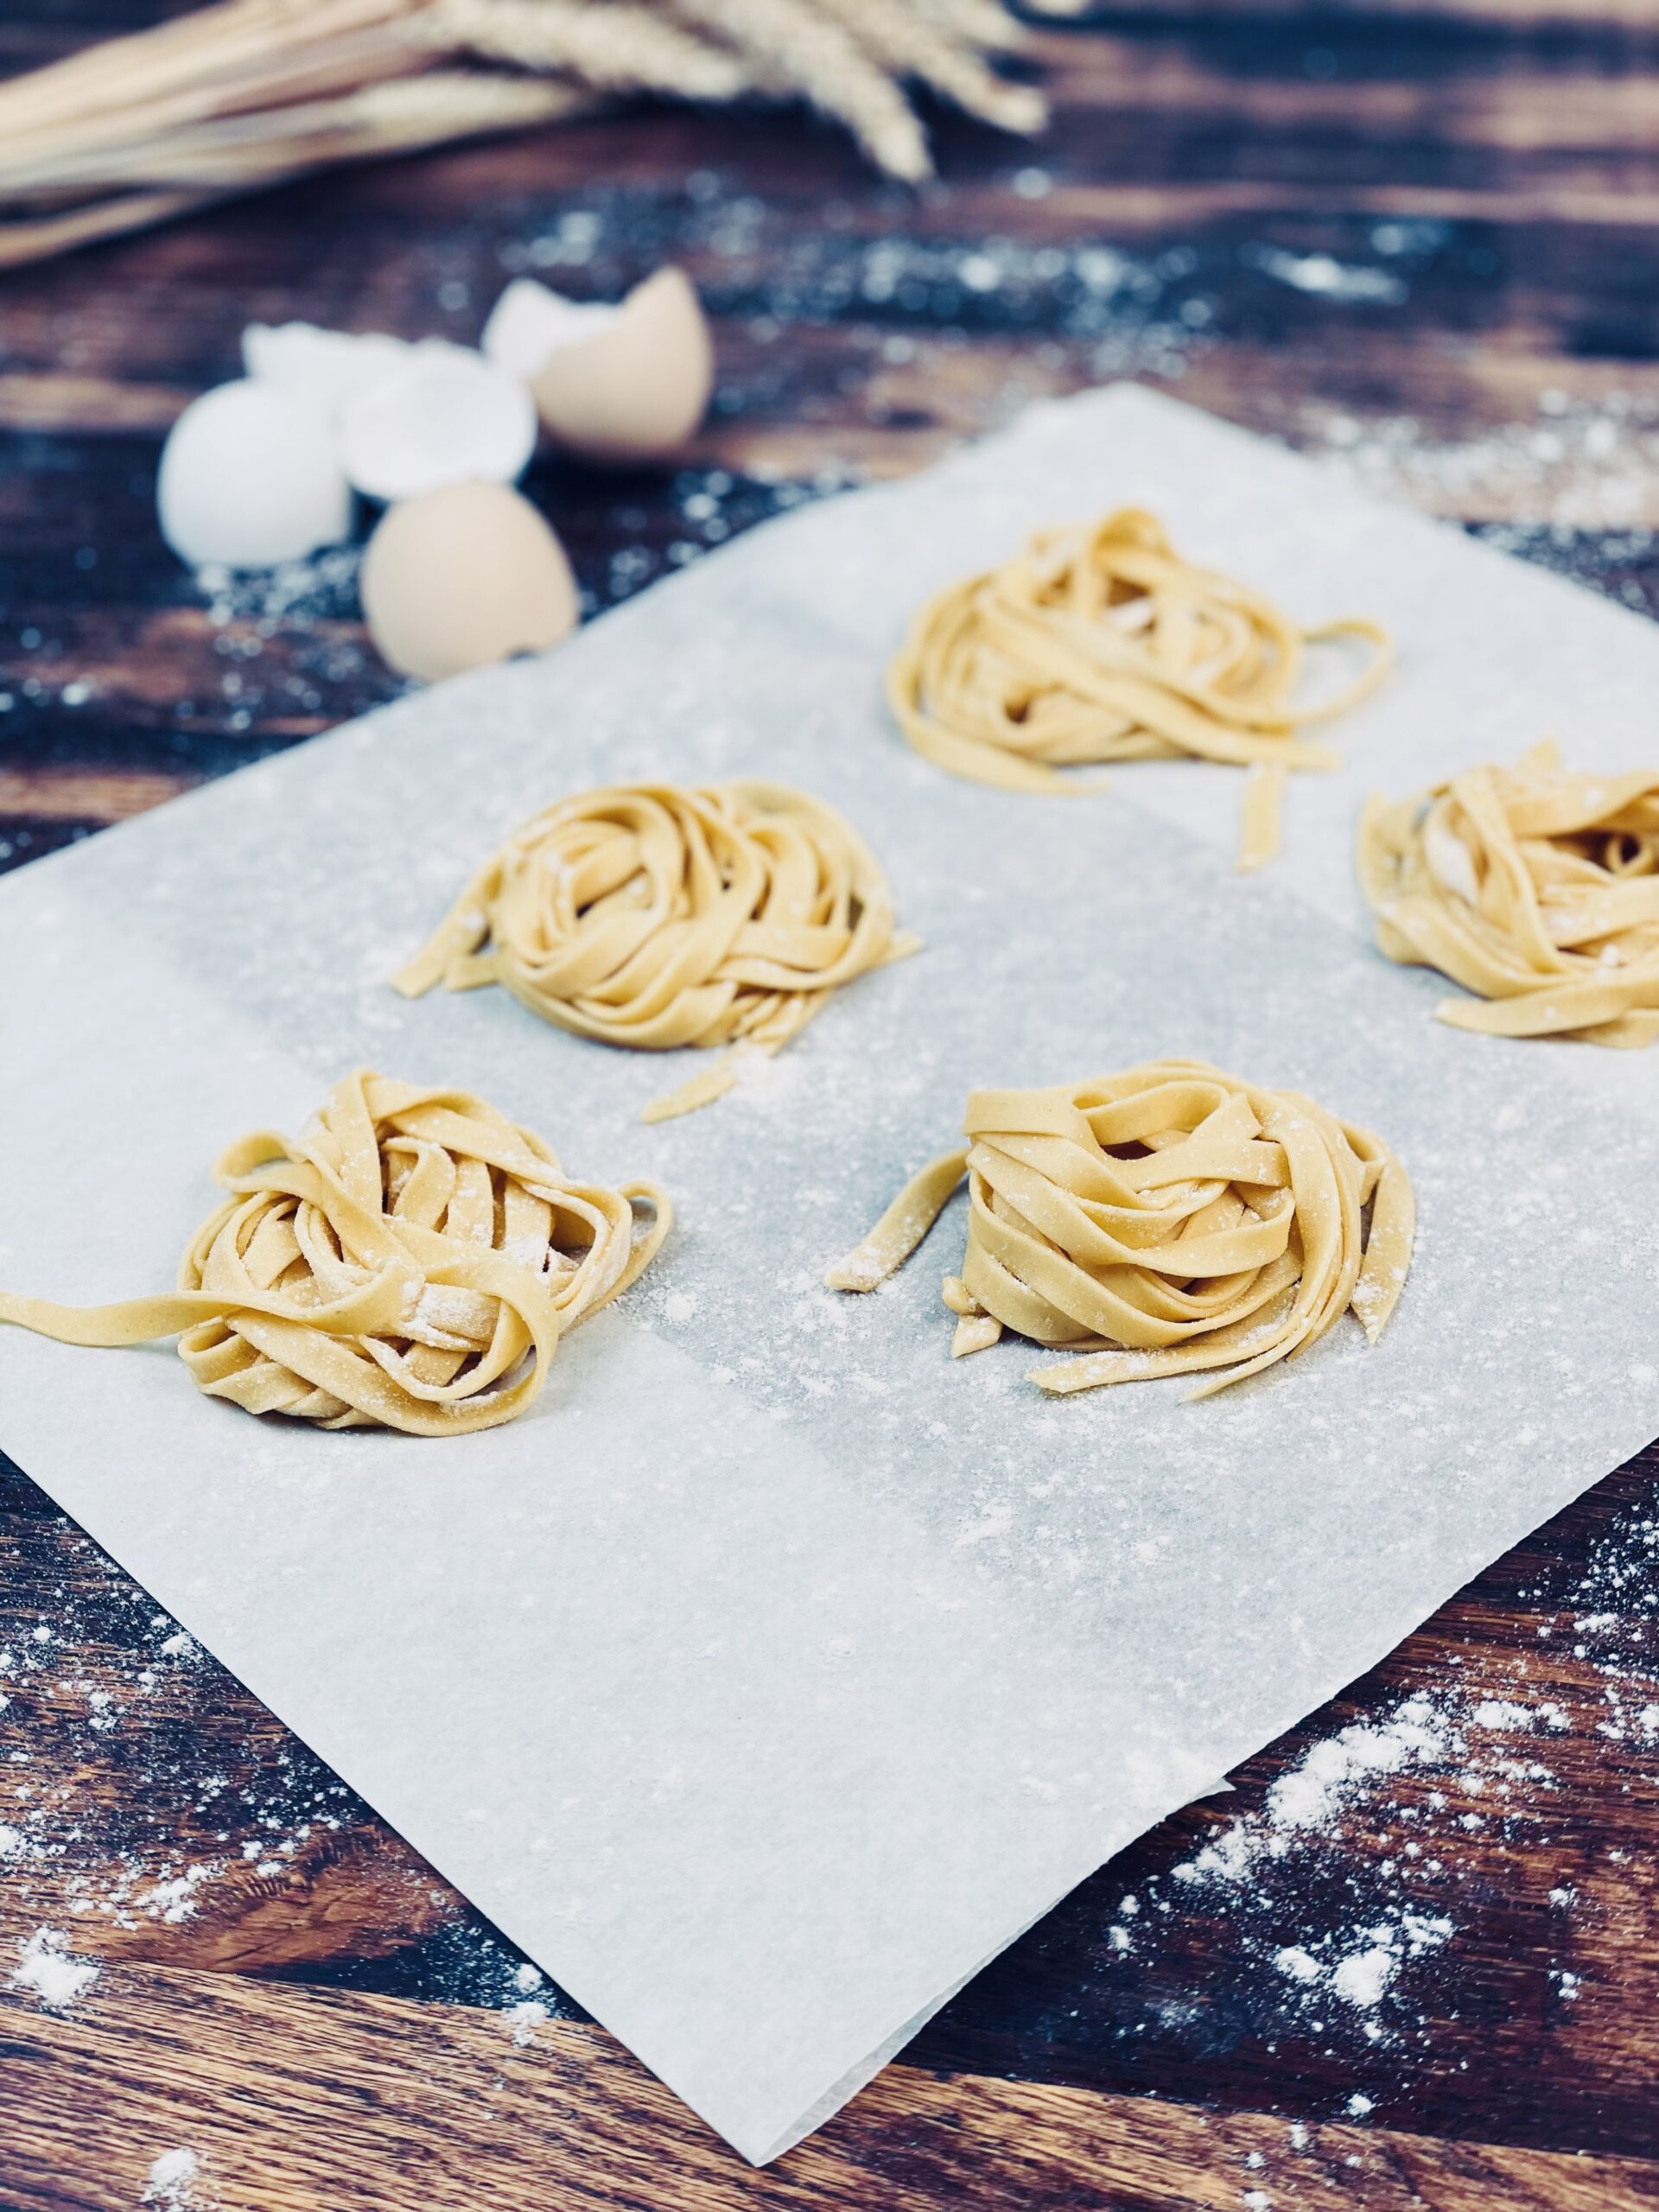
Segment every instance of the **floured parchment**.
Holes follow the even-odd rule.
[[[828,2116],[972,1972],[1101,1861],[1375,1662],[1469,1576],[1659,1432],[1659,1056],[1465,1036],[1431,1020],[1445,982],[1377,956],[1352,873],[1358,803],[1557,735],[1569,766],[1625,767],[1653,757],[1659,631],[1172,403],[1122,389],[1033,411],[1016,429],[927,475],[781,520],[594,624],[553,657],[443,685],[0,883],[0,1283],[75,1302],[163,1288],[213,1194],[209,1163],[243,1129],[297,1125],[349,1067],[467,1085],[547,1135],[575,1173],[660,1179],[681,1224],[645,1282],[563,1347],[534,1414],[510,1428],[440,1442],[264,1423],[200,1397],[170,1351],[86,1353],[0,1330],[0,1442],[104,1545],[470,1897],[751,2159],[769,2158]],[[1417,1187],[1421,1243],[1401,1309],[1374,1351],[1349,1321],[1304,1357],[1197,1407],[1175,1382],[1047,1401],[1017,1338],[955,1364],[938,1281],[961,1259],[960,1201],[895,1281],[861,1300],[819,1286],[916,1166],[951,1141],[969,1088],[1079,1078],[1157,1054],[1201,1056],[1262,1084],[1303,1088],[1397,1148]],[[846,988],[803,1038],[715,1108],[652,1128],[637,1113],[700,1062],[610,1052],[545,1027],[499,989],[405,1003],[386,984],[504,832],[556,795],[598,782],[735,774],[796,780],[843,810],[883,861],[923,954]],[[1230,870],[1242,778],[1191,762],[1119,770],[1105,794],[1050,800],[952,782],[907,751],[880,707],[881,667],[920,597],[1043,523],[1133,503],[1158,512],[1183,553],[1264,587],[1305,621],[1361,612],[1395,632],[1399,673],[1331,734],[1345,770],[1291,779],[1286,856],[1259,878]]]

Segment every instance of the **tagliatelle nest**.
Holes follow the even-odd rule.
[[[1636,1047],[1659,1041],[1659,770],[1604,775],[1565,772],[1552,744],[1531,750],[1514,769],[1478,767],[1397,805],[1373,798],[1362,823],[1360,866],[1382,951],[1400,963],[1432,966],[1477,995],[1441,1001],[1436,1014],[1449,1025],[1503,1037],[1560,1036],[1613,1046]]]
[[[970,1212],[962,1271],[944,1279],[944,1302],[959,1318],[952,1350],[958,1357],[994,1344],[1006,1327],[1042,1345],[1071,1347],[1084,1356],[1033,1371],[1029,1379],[1055,1395],[1176,1374],[1224,1369],[1192,1394],[1204,1397],[1306,1350],[1351,1309],[1374,1342],[1391,1317],[1409,1268],[1415,1209],[1407,1173],[1382,1140],[1338,1119],[1300,1093],[1263,1089],[1197,1062],[1161,1061],[1082,1084],[973,1093],[963,1124],[970,1142],[923,1168],[861,1244],[825,1277],[831,1288],[868,1292],[887,1278],[920,1243],[965,1173]]]
[[[998,128],[1030,134],[1046,119],[1042,97],[992,66],[1023,36],[1003,0],[220,0],[135,35],[107,41],[0,87],[0,265],[31,259],[326,167],[589,114],[617,98],[645,93],[706,104],[804,99],[848,128],[878,167],[914,181],[931,170],[925,134],[905,88],[919,86]],[[1082,0],[1027,0],[1039,14],[1076,14]]]
[[[892,897],[880,868],[861,839],[834,810],[796,789],[756,779],[698,787],[644,785],[601,789],[558,802],[522,825],[477,875],[424,950],[393,981],[404,995],[419,996],[440,982],[457,991],[498,982],[548,1022],[601,1042],[645,1050],[736,1046],[739,1050],[645,1112],[658,1121],[709,1103],[736,1081],[742,1052],[772,1053],[798,1033],[842,984],[918,950],[919,940],[895,930]]]
[[[1017,791],[1056,793],[1089,788],[1064,772],[1079,766],[1187,757],[1251,769],[1238,865],[1258,867],[1277,849],[1282,784],[1288,770],[1332,768],[1337,756],[1296,733],[1356,703],[1380,682],[1393,659],[1388,634],[1370,620],[1349,617],[1304,630],[1260,591],[1182,558],[1154,515],[1126,508],[1089,527],[1065,525],[1036,531],[1012,560],[949,586],[922,607],[888,672],[887,699],[911,745],[938,766],[964,778]],[[1299,695],[1308,646],[1347,637],[1370,647],[1370,664],[1346,687],[1310,702]]]
[[[673,1219],[666,1197],[649,1182],[612,1187],[570,1180],[544,1141],[466,1091],[423,1089],[363,1071],[338,1084],[321,1113],[296,1140],[258,1131],[234,1143],[216,1163],[215,1178],[232,1195],[199,1231],[181,1264],[176,1292],[87,1310],[0,1294],[0,1319],[73,1344],[118,1347],[178,1334],[180,1352],[201,1391],[257,1414],[280,1414],[334,1429],[378,1426],[420,1436],[453,1435],[500,1425],[521,1415],[539,1395],[562,1335],[613,1299],[651,1262]],[[636,1207],[649,1217],[636,1236]]]

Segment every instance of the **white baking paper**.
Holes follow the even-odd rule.
[[[56,1499],[443,1872],[751,2159],[769,2158],[833,2111],[975,1969],[1103,1859],[1375,1662],[1473,1573],[1659,1431],[1659,1057],[1467,1037],[1430,1019],[1444,983],[1376,957],[1351,880],[1358,800],[1558,734],[1573,762],[1618,768],[1659,752],[1659,632],[1172,403],[1123,389],[1051,407],[926,477],[780,521],[594,625],[553,657],[437,688],[0,884],[0,1282],[87,1302],[164,1286],[211,1196],[207,1164],[243,1128],[296,1124],[351,1066],[467,1085],[542,1130],[584,1173],[655,1175],[674,1192],[681,1224],[645,1282],[564,1347],[534,1415],[503,1431],[439,1443],[261,1423],[199,1397],[170,1351],[83,1353],[0,1330],[0,1440]],[[970,1087],[1083,1077],[1160,1053],[1204,1056],[1262,1083],[1302,1087],[1395,1145],[1417,1184],[1421,1241],[1398,1316],[1375,1351],[1349,1323],[1300,1361],[1196,1407],[1176,1382],[1047,1402],[1019,1341],[953,1364],[938,1280],[961,1255],[959,1206],[893,1284],[857,1300],[819,1284],[917,1164],[950,1141]],[[724,1103],[655,1128],[637,1110],[689,1070],[555,1033],[499,990],[404,1004],[385,984],[499,835],[554,795],[601,781],[740,773],[795,779],[844,810],[883,857],[923,955],[847,989],[795,1046]],[[1230,873],[1241,779],[1194,764],[1123,770],[1095,798],[1015,798],[946,779],[904,747],[880,708],[880,668],[921,594],[1044,522],[1130,501],[1160,512],[1184,550],[1265,585],[1306,620],[1355,610],[1382,618],[1402,642],[1398,677],[1338,730],[1346,771],[1293,785],[1287,857],[1259,879]]]

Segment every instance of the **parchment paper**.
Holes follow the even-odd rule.
[[[264,1424],[200,1398],[170,1351],[88,1354],[0,1331],[0,1440],[76,1518],[419,1848],[747,2156],[765,2160],[824,2119],[976,1968],[1103,1859],[1373,1662],[1472,1573],[1659,1432],[1659,1057],[1461,1036],[1429,1018],[1444,983],[1376,957],[1351,880],[1357,801],[1559,733],[1572,761],[1616,768],[1654,755],[1659,632],[1168,402],[1123,389],[1034,411],[1013,431],[927,476],[781,521],[599,622],[555,656],[439,688],[0,883],[0,1282],[83,1301],[168,1284],[221,1143],[250,1126],[295,1126],[351,1065],[471,1086],[542,1130],[581,1171],[657,1175],[676,1195],[682,1227],[639,1289],[565,1346],[533,1418],[445,1444]],[[1022,1380],[1033,1355],[1017,1341],[953,1365],[938,1277],[961,1257],[960,1206],[894,1284],[861,1300],[817,1286],[916,1164],[952,1140],[968,1089],[1103,1073],[1158,1052],[1204,1056],[1385,1132],[1414,1173],[1423,1221],[1416,1266],[1392,1329],[1373,1352],[1350,1323],[1302,1361],[1198,1407],[1173,1382],[1048,1402]],[[499,990],[405,1005],[385,987],[485,849],[532,807],[591,782],[740,772],[796,779],[846,810],[883,857],[925,954],[850,988],[783,1058],[721,1105],[655,1129],[634,1119],[689,1064],[613,1052],[549,1031]],[[1293,783],[1287,856],[1262,879],[1230,874],[1240,778],[1194,765],[1122,771],[1103,797],[1012,798],[945,779],[903,747],[880,707],[880,668],[920,594],[1045,521],[1130,500],[1164,513],[1183,549],[1266,585],[1306,619],[1363,610],[1395,627],[1403,664],[1385,694],[1338,729],[1348,769]]]

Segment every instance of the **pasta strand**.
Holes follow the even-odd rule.
[[[734,1046],[724,1062],[645,1109],[647,1122],[692,1110],[732,1088],[746,1055],[772,1055],[800,1033],[841,985],[919,950],[920,940],[895,928],[892,895],[879,865],[852,829],[826,804],[784,785],[745,779],[698,788],[651,785],[612,787],[562,801],[523,824],[475,877],[425,948],[392,982],[405,996],[419,996],[440,982],[454,991],[498,982],[548,1022],[602,1042],[645,1050]]]
[[[944,1278],[944,1303],[958,1318],[951,1352],[959,1357],[995,1342],[1004,1329],[1084,1356],[1033,1371],[1027,1379],[1055,1395],[1179,1373],[1208,1373],[1192,1395],[1202,1398],[1305,1350],[1351,1310],[1373,1343],[1391,1318],[1408,1272],[1414,1228],[1413,1189],[1402,1166],[1382,1139],[1337,1118],[1301,1094],[1254,1086],[1202,1063],[1172,1059],[1084,1084],[971,1094],[963,1125],[970,1142],[923,1167],[856,1249],[826,1274],[831,1288],[874,1290],[915,1250],[965,1174],[970,1210],[962,1272]]]
[[[1278,798],[1287,771],[1330,769],[1337,756],[1295,733],[1355,705],[1380,683],[1392,662],[1391,640],[1376,623],[1352,617],[1304,631],[1261,593],[1181,559],[1153,515],[1125,508],[1090,527],[1065,526],[1038,531],[1010,562],[946,588],[920,610],[887,674],[888,702],[912,746],[947,772],[1007,789],[1058,793],[1095,788],[1100,781],[1065,772],[1099,764],[1185,756],[1273,772],[1251,792],[1239,867],[1259,867],[1276,848]],[[1342,690],[1308,704],[1296,701],[1309,645],[1342,639],[1359,639],[1373,648],[1368,665]]]
[[[1659,1041],[1659,770],[1598,777],[1563,771],[1553,744],[1534,747],[1514,769],[1479,766],[1399,804],[1372,798],[1361,822],[1359,866],[1382,952],[1399,963],[1433,967],[1476,995],[1441,1001],[1437,1018],[1452,1026],[1491,1035],[1564,1037],[1615,1047],[1635,1048]]]
[[[0,1320],[79,1346],[124,1347],[172,1336],[200,1390],[257,1414],[278,1414],[332,1429],[378,1426],[423,1437],[467,1433],[517,1419],[538,1396],[562,1336],[626,1289],[652,1261],[674,1217],[667,1196],[648,1181],[612,1187],[570,1180],[546,1141],[465,1090],[416,1087],[360,1071],[345,1079],[296,1140],[259,1130],[230,1146],[213,1171],[230,1197],[199,1230],[181,1263],[176,1292],[86,1310],[0,1293]]]

